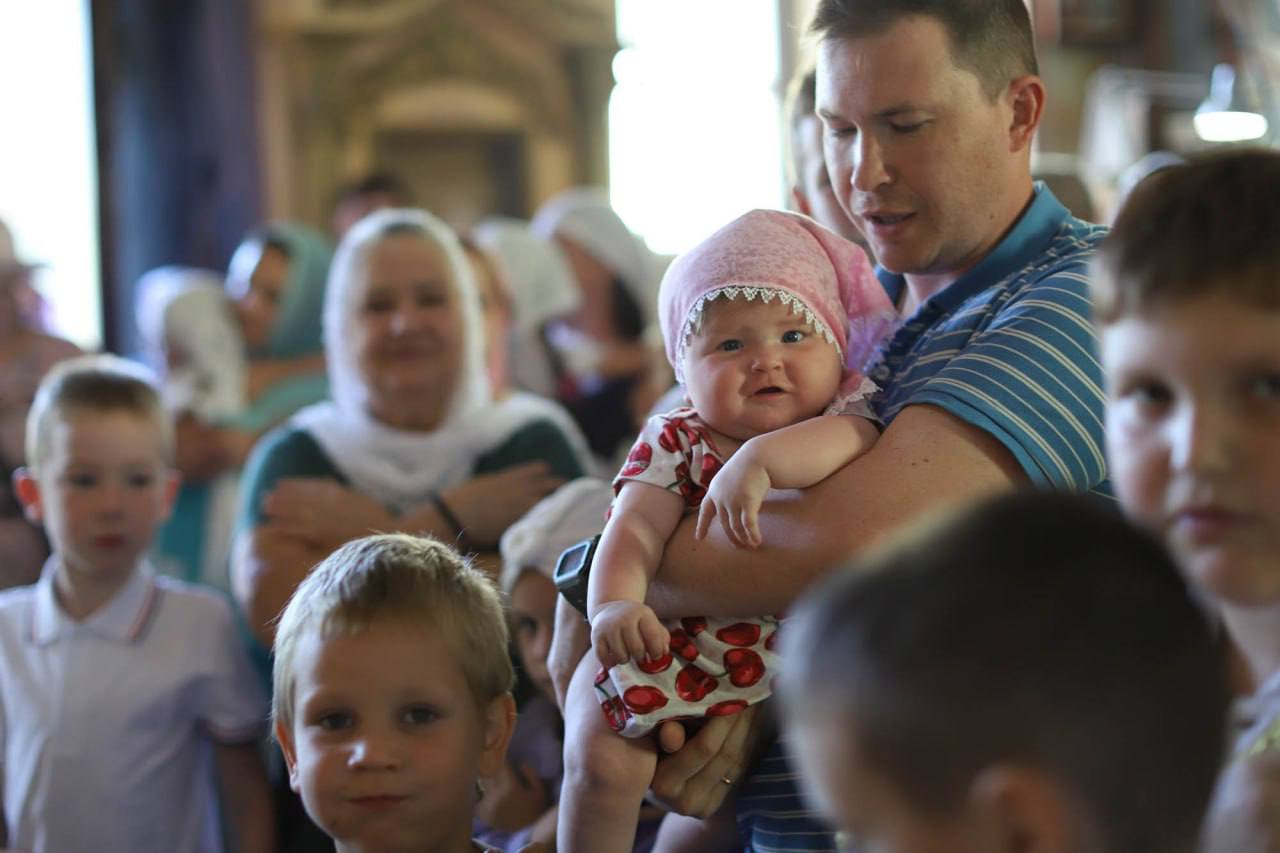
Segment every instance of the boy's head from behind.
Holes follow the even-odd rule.
[[[795,610],[784,640],[787,676],[782,686],[795,747],[820,803],[842,828],[890,853],[994,851],[1075,851],[1082,853],[1172,853],[1192,850],[1220,761],[1227,700],[1223,656],[1204,615],[1161,546],[1113,512],[1084,498],[1020,493],[991,500],[962,515],[937,522],[824,584]]]
[[[371,536],[350,542],[322,561],[300,585],[280,618],[275,644],[273,716],[294,789],[300,793],[311,817],[341,845],[397,845],[426,850],[450,850],[469,839],[478,778],[494,775],[502,763],[514,720],[506,625],[498,595],[488,578],[438,541],[394,534]]]
[[[63,567],[69,571],[126,577],[150,547],[157,527],[167,519],[178,483],[169,466],[173,457],[173,427],[147,372],[138,365],[110,355],[88,355],[61,362],[42,380],[28,415],[26,429],[26,467],[15,474],[15,490],[30,520],[43,524]]]
[[[1280,424],[1280,242],[1280,154],[1268,151],[1236,151],[1165,169],[1144,180],[1129,197],[1099,252],[1091,283],[1108,391],[1107,436],[1112,478],[1125,510],[1163,538],[1193,579],[1225,604],[1249,607],[1280,605]]]

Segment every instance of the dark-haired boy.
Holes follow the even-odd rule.
[[[1242,656],[1256,692],[1239,709],[1240,735],[1206,825],[1206,850],[1216,853],[1274,850],[1280,845],[1280,240],[1280,153],[1248,150],[1220,154],[1162,170],[1144,180],[1129,196],[1099,254],[1092,285],[1108,389],[1107,442],[1118,496],[1127,513],[1159,535],[1174,553],[1185,573],[1213,602]]]
[[[784,636],[786,723],[811,797],[849,836],[854,848],[900,853],[1191,853],[1221,757],[1227,696],[1225,656],[1206,615],[1160,544],[1102,504],[1077,496],[1027,493],[1003,496],[925,529],[822,585],[797,608]]]

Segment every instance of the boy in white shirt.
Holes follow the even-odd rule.
[[[270,794],[256,744],[267,717],[266,699],[234,630],[229,604],[215,594],[153,574],[145,558],[156,531],[168,516],[179,480],[172,469],[173,433],[155,388],[138,368],[111,356],[89,356],[64,362],[43,380],[28,418],[27,467],[15,473],[15,489],[29,519],[44,525],[54,551],[37,584],[0,594],[0,742],[3,765],[3,846],[29,851],[206,851],[218,853],[223,849],[214,780],[218,780],[233,849],[258,851],[274,849]]]

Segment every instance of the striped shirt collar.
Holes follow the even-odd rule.
[[[1071,214],[1042,182],[1036,181],[1031,202],[1010,231],[983,260],[933,296],[926,302],[936,314],[947,314],[974,295],[1032,264],[1041,257]],[[877,274],[891,301],[896,305],[906,283],[905,276],[877,267]]]
[[[48,561],[36,586],[34,604],[32,611],[29,637],[35,645],[49,645],[80,630],[85,630],[100,638],[124,644],[136,641],[141,635],[155,607],[159,592],[150,565],[144,561],[111,599],[82,622],[77,622],[69,617],[57,602],[54,586],[54,577],[58,558],[54,556]]]

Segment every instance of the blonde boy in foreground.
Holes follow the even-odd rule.
[[[1173,551],[1186,575],[1209,597],[1242,654],[1255,693],[1238,707],[1239,736],[1206,821],[1206,851],[1238,853],[1280,850],[1280,202],[1280,155],[1270,151],[1238,151],[1159,171],[1134,189],[1100,250],[1093,278],[1093,294],[1108,388],[1107,441],[1115,488],[1127,513],[1156,532]]]
[[[515,720],[507,628],[497,592],[484,574],[463,562],[456,552],[434,540],[390,533],[350,541],[319,564],[298,587],[279,621],[275,645],[273,718],[293,789],[300,794],[310,817],[333,838],[339,853],[470,853],[487,850],[470,838],[481,780],[500,772]]]
[[[43,380],[30,411],[26,434],[28,467],[15,473],[15,490],[30,520],[43,524],[54,551],[37,584],[0,594],[0,735],[4,766],[2,846],[29,851],[223,851],[214,778],[219,782],[233,850],[274,850],[269,791],[257,748],[267,705],[235,632],[229,606],[217,595],[153,574],[145,558],[158,528],[168,518],[178,481],[172,469],[173,433],[155,389],[137,367],[111,356],[85,356],[62,363]]]

